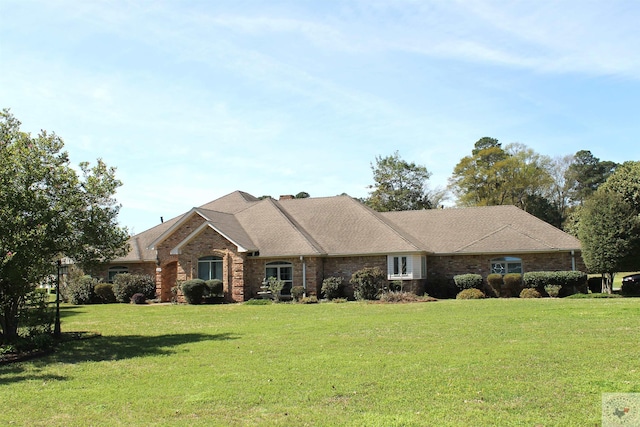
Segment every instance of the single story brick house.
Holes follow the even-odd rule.
[[[256,297],[265,278],[276,277],[285,282],[285,292],[293,286],[303,286],[308,294],[319,294],[324,277],[343,276],[349,294],[348,282],[353,272],[366,267],[380,267],[391,281],[403,280],[405,289],[421,293],[430,281],[449,280],[456,274],[475,273],[481,274],[535,271],[584,270],[579,240],[514,206],[459,208],[379,213],[348,196],[296,199],[291,196],[259,199],[245,192],[236,191],[131,237],[129,255],[113,260],[103,271],[104,277],[109,279],[122,272],[151,274],[156,278],[158,297],[163,301],[170,301],[172,288],[179,282],[194,278],[222,280],[226,300],[240,302]]]

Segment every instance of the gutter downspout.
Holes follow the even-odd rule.
[[[575,251],[573,250],[571,250],[572,264],[572,271],[575,271],[576,269]]]
[[[307,291],[306,274],[306,263],[303,256],[300,256],[300,260],[302,261],[302,270],[303,290],[303,295],[306,299],[307,295]]]

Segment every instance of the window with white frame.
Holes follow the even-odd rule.
[[[426,255],[410,254],[408,255],[388,255],[387,260],[387,276],[388,280],[412,280],[426,278]]]
[[[290,295],[293,284],[293,272],[292,263],[288,262],[274,261],[276,262],[270,262],[266,264],[265,273],[265,279],[269,280],[268,279],[272,277],[276,279],[281,280],[284,284],[283,288],[281,292],[282,295]]]
[[[211,256],[203,257],[198,259],[198,278],[204,280],[209,280],[214,279],[223,280],[223,261],[221,257]]]
[[[507,256],[505,257],[495,258],[491,260],[491,273],[495,273],[504,275],[510,273],[517,273],[522,274],[523,270],[522,265],[522,261],[520,258]]]
[[[107,279],[108,283],[113,283],[114,279],[116,275],[121,274],[128,273],[128,267],[124,266],[113,266],[108,268],[108,275]]]

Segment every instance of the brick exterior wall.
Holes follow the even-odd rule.
[[[108,273],[109,267],[125,267],[128,269],[128,273],[133,274],[149,275],[155,278],[156,272],[156,264],[153,262],[125,263],[119,263],[116,262],[100,268],[95,275],[100,281],[106,282],[108,277]]]
[[[514,256],[522,259],[523,272],[534,271],[560,271],[572,269],[572,257],[570,252],[555,252],[550,253],[487,255],[466,255],[444,256],[429,256],[427,260],[427,273],[428,278],[437,276],[451,278],[456,275],[471,273],[479,274],[485,277],[490,274],[491,260],[497,258],[508,256]],[[576,270],[581,271],[587,271],[579,251],[575,255]]]

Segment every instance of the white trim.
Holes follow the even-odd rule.
[[[426,255],[422,254],[410,254],[401,253],[397,254],[393,254],[387,255],[387,280],[414,280],[426,278],[426,271],[422,271],[424,266],[426,269]],[[400,272],[399,274],[394,274],[394,267],[397,258],[400,263],[402,261],[398,258],[406,258],[406,266],[405,273]],[[423,257],[425,262],[423,264]]]

